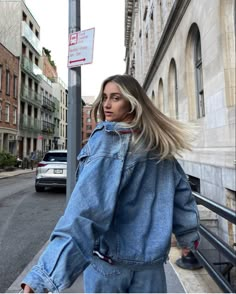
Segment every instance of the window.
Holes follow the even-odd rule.
[[[91,123],[91,118],[88,118],[86,119],[87,123]]]
[[[162,113],[164,110],[164,89],[163,82],[162,78],[160,78],[158,87],[158,91],[157,100],[158,98],[157,104],[158,108]]]
[[[86,130],[92,130],[92,126],[90,125],[86,125]]]
[[[197,112],[197,117],[200,118],[205,116],[204,96],[203,81],[202,61],[201,46],[200,34],[198,30],[196,37],[195,50],[194,54],[195,62],[195,74],[196,84]]]
[[[2,103],[0,101],[0,121],[2,121]]]
[[[23,11],[22,16],[22,20],[25,21],[27,20],[27,17],[25,13]]]
[[[155,102],[155,94],[154,89],[152,92],[151,99],[154,104]]]
[[[39,37],[39,33],[36,29],[35,31],[35,34],[38,39]]]
[[[2,65],[0,65],[0,91],[2,91]]]
[[[18,109],[14,108],[13,115],[13,124],[15,124],[16,126],[17,120],[17,110]]]
[[[33,31],[33,24],[30,20],[29,25],[31,30]]]
[[[10,73],[8,69],[6,72],[6,94],[9,95],[10,95]]]
[[[8,104],[6,104],[5,107],[5,122],[9,122],[9,112],[10,114],[9,108],[10,108]]]
[[[33,54],[30,50],[29,52],[29,58],[32,62],[33,60]]]
[[[186,56],[189,56],[186,60],[186,84],[189,86],[185,89],[187,90],[188,104],[188,114],[190,122],[205,116],[204,93],[203,76],[203,72],[201,44],[201,37],[200,31],[196,23],[193,23],[190,28],[189,31],[186,44]]]
[[[178,102],[178,91],[177,76],[177,72],[175,60],[172,57],[169,68],[168,85],[168,105],[169,115],[172,117],[178,118],[179,117]]]
[[[22,55],[25,56],[26,56],[26,45],[24,44],[22,44]]]
[[[17,98],[17,77],[18,76],[14,75],[13,88],[13,97],[16,98]]]

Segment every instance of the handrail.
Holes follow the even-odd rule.
[[[192,192],[193,196],[195,196],[198,205],[199,204],[200,204],[204,206],[221,216],[226,219],[230,222],[234,224],[236,224],[236,215],[235,211],[214,201],[203,196],[196,192]]]
[[[235,251],[217,235],[209,231],[205,226],[201,225],[200,226],[200,234],[201,234],[216,248],[229,260],[233,263],[234,266],[236,266],[236,258]]]
[[[199,230],[200,234],[206,238],[217,251],[226,257],[230,266],[227,267],[227,273],[229,274],[231,269],[236,266],[236,258],[235,251],[229,245],[216,235],[212,232],[209,231],[206,227],[201,224]],[[201,250],[197,250],[194,254],[199,261],[205,268],[221,289],[226,293],[233,293],[235,292],[232,285],[230,283],[230,278],[227,280],[221,272],[215,268],[214,263],[212,264],[206,257]],[[197,204],[201,204],[225,219],[234,224],[236,224],[236,216],[235,212],[231,209],[205,197],[196,192],[192,192],[192,193],[196,200]]]
[[[211,276],[216,282],[220,288],[225,292],[223,293],[234,293],[234,292],[231,285],[229,283],[224,277],[222,279],[222,274],[215,270],[214,266],[210,263],[208,261],[201,251],[197,250],[194,254]]]

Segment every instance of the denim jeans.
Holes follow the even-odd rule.
[[[151,269],[147,269],[138,271],[134,271],[127,268],[115,265],[111,265],[106,262],[101,260],[98,258],[94,258],[93,261],[88,268],[87,267],[83,274],[84,280],[84,289],[85,293],[167,293],[166,279],[163,264],[156,265],[156,267]]]

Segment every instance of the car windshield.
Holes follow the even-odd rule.
[[[43,159],[43,161],[52,162],[67,162],[67,153],[49,153],[45,154],[45,155]]]

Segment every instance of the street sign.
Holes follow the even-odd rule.
[[[85,30],[76,32],[69,34],[69,40],[68,61],[68,66],[69,68],[78,67],[85,64],[89,64],[92,63],[93,59],[93,55],[94,39],[95,28]]]

